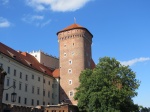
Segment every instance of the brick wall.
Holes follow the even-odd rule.
[[[91,68],[91,64],[90,66],[91,60],[91,49],[92,37],[90,33],[85,29],[80,29],[72,29],[68,31],[64,31],[59,33],[58,36],[59,43],[60,63],[60,101],[65,100],[65,102],[72,104],[77,105],[77,101],[73,100],[75,99],[73,98],[76,91],[75,88],[77,88],[79,85],[79,78],[81,71],[85,69],[86,68]],[[73,94],[71,97],[70,92],[74,93]],[[69,73],[69,70],[71,70],[71,73]],[[71,64],[70,62],[71,60]]]

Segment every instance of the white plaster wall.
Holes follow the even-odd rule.
[[[39,62],[40,63],[48,67],[53,69],[58,68],[59,68],[59,59],[55,57],[51,56],[40,51],[34,51],[29,54],[33,55]]]
[[[52,94],[55,90],[52,87],[53,82],[54,78],[46,75],[42,73],[25,66],[6,56],[2,54],[0,54],[0,64],[3,64],[3,68],[7,73],[8,65],[10,68],[10,74],[7,74],[5,78],[5,83],[4,87],[5,89],[13,85],[13,80],[17,81],[16,82],[16,87],[15,91],[17,94],[17,100],[13,104],[24,106],[36,106],[37,104],[37,100],[39,100],[39,105],[43,105],[43,101],[45,101],[45,105],[50,104],[58,104],[58,98],[52,99]],[[11,93],[13,92],[13,88],[4,91],[3,96],[3,103],[9,104],[11,103],[12,105],[11,98]],[[7,101],[5,100],[6,94],[7,92],[9,95],[9,100]],[[19,85],[20,81],[22,83],[22,87],[20,91],[19,89]],[[25,90],[25,84],[29,85],[28,86],[28,89],[26,93]],[[40,89],[40,93],[38,96],[37,92],[37,88],[39,87]],[[21,103],[18,103],[18,99],[19,95],[21,98]],[[24,98],[27,98],[27,104],[24,104]],[[34,99],[34,105],[31,105],[31,99]],[[9,86],[7,86],[7,78],[9,78]],[[43,96],[43,89],[45,89],[45,93],[46,93],[44,97]],[[28,79],[27,81],[25,80],[26,74],[28,75]],[[14,68],[17,72],[16,73],[16,76],[14,76]],[[34,93],[32,93],[32,86],[34,86]],[[20,72],[22,72],[22,80],[20,77]],[[50,97],[48,97],[48,91],[50,91]],[[43,83],[43,78],[45,79],[45,83]],[[32,79],[32,75],[34,75],[34,79]],[[40,81],[38,81],[38,77],[40,77]],[[49,82],[48,84],[49,80],[50,81],[50,85],[49,86]]]

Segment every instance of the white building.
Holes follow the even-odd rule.
[[[16,102],[11,102],[11,94],[14,90],[13,88],[7,89],[9,90],[4,90],[3,97],[3,103],[8,104],[12,104],[24,106],[32,106],[34,107],[38,105],[47,105],[58,104],[59,102],[59,69],[54,69],[59,67],[59,60],[56,58],[46,55],[45,54],[41,52],[37,52],[38,54],[33,53],[29,54],[25,52],[16,51],[9,47],[1,43],[0,44],[0,64],[7,73],[6,77],[5,78],[5,83],[4,88],[6,89],[14,85],[16,86],[15,91],[17,93],[17,97]],[[37,54],[39,58],[41,63],[39,63],[35,57],[36,57]],[[46,62],[45,59],[50,58],[51,58],[51,62]],[[44,57],[44,58],[43,60],[42,57]]]
[[[34,56],[38,61],[40,63],[46,66],[51,69],[54,69],[59,68],[59,59],[51,55],[49,55],[39,50],[40,51],[33,51],[29,53]]]

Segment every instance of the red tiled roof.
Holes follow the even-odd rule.
[[[55,69],[52,74],[53,74],[53,77],[58,78],[60,77],[60,69]]]
[[[93,36],[86,28],[81,26],[81,25],[75,23],[73,24],[72,24],[69,26],[58,32],[57,33],[58,36],[58,33],[65,31],[71,30],[74,29],[84,29],[89,32],[92,36],[93,38]]]
[[[18,52],[11,48],[7,46],[0,42],[0,52],[6,55],[11,58],[12,58],[22,64],[36,70],[41,72],[50,76],[54,76],[52,74],[52,70],[51,70],[45,66],[39,63],[35,57],[25,52],[18,51]]]

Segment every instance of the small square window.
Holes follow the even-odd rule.
[[[69,68],[68,73],[72,73],[72,70],[70,69]]]
[[[69,95],[71,97],[74,95],[72,90],[71,92],[70,90]]]
[[[68,56],[66,55],[68,54],[64,53],[64,57]]]
[[[72,80],[69,80],[69,85],[71,85],[72,84]]]
[[[72,60],[69,60],[69,64],[72,64]]]

